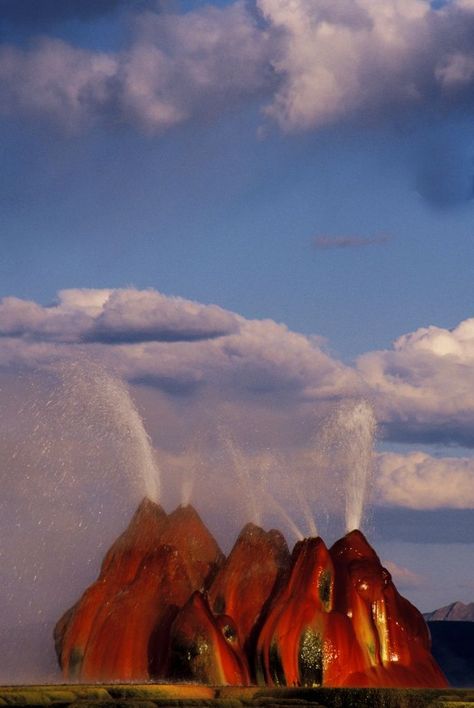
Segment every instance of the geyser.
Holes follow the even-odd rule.
[[[197,681],[202,683],[247,685],[253,683],[282,686],[363,686],[444,687],[448,683],[430,653],[430,641],[427,627],[420,612],[398,593],[389,574],[361,532],[353,530],[328,549],[321,538],[308,538],[296,543],[291,558],[284,538],[278,531],[267,532],[250,523],[242,531],[227,559],[192,506],[180,507],[168,516],[159,505],[145,498],[128,527],[105,556],[98,579],[57,623],[55,633],[57,654],[65,679],[86,681],[145,680]]]
[[[90,424],[97,423],[102,437],[110,435],[121,441],[123,462],[130,474],[142,480],[146,496],[153,501],[159,501],[161,476],[151,441],[144,426],[143,421],[134,403],[126,386],[121,379],[110,374],[102,368],[91,362],[81,363],[76,362],[61,368],[62,387],[61,394],[71,405],[77,405],[80,409],[86,400],[89,411],[93,410],[96,420],[92,420]]]

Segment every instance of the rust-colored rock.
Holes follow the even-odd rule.
[[[447,685],[447,681],[431,655],[429,631],[421,613],[396,590],[389,572],[383,568],[377,555],[360,531],[353,531],[334,544],[330,551],[336,573],[335,609],[350,616],[357,637],[364,654],[366,666],[365,670],[354,669],[344,681],[344,685],[408,687],[443,687]]]
[[[282,578],[288,571],[290,559],[288,547],[282,534],[274,529],[268,532],[249,522],[239,535],[228,557],[216,576],[209,591],[209,604],[215,614],[223,613],[231,616],[235,622],[241,646],[252,652],[252,635],[272,593],[277,591]]]
[[[115,595],[134,580],[140,566],[147,555],[157,550],[160,544],[160,536],[168,516],[161,507],[145,498],[138,508],[125,532],[116,540],[105,556],[98,579],[89,587],[76,605],[65,613],[56,625],[55,632],[56,651],[64,676],[68,679],[81,679],[83,663],[91,633],[96,624],[97,616],[101,609],[108,606]],[[98,672],[93,678],[102,678]]]
[[[194,508],[189,504],[188,506],[180,506],[168,516],[166,524],[160,536],[160,543],[172,546],[176,548],[184,562],[194,590],[205,590],[218,569],[222,564],[225,558],[214,538],[207,528]]]
[[[192,507],[180,507],[168,517],[159,505],[145,499],[140,505],[126,530],[112,546],[105,556],[98,580],[87,589],[81,599],[59,621],[55,629],[56,650],[65,678],[77,680],[111,680],[116,679],[145,680],[162,671],[162,647],[166,645],[169,626],[177,611],[187,600],[193,591],[206,586],[207,578],[213,575],[223,558],[219,547]]]
[[[202,683],[218,685],[249,685],[250,679],[246,658],[240,644],[238,635],[235,625],[230,617],[221,614],[217,619],[211,611],[206,597],[196,591],[179,613],[172,625],[170,633],[167,674],[171,678],[182,681],[197,681]]]
[[[334,568],[327,548],[321,538],[310,538],[298,543],[294,549],[290,574],[286,585],[275,598],[259,636],[257,647],[258,674],[261,681],[271,685],[303,686],[328,685],[340,685],[350,667],[364,668],[364,662],[352,625],[348,617],[333,610],[334,580]]]
[[[159,505],[144,499],[127,528],[107,552],[97,580],[84,593],[80,600],[62,616],[55,628],[56,651],[66,680],[101,681],[145,681],[151,678],[200,681],[204,683],[248,685],[255,675],[261,684],[299,686],[445,687],[448,683],[431,655],[428,629],[420,612],[397,592],[390,575],[360,531],[350,532],[328,550],[321,538],[307,538],[295,545],[290,563],[285,539],[276,531],[266,532],[251,523],[242,530],[227,560],[193,507],[180,507],[168,516]]]
[[[133,582],[115,594],[109,603],[99,609],[83,661],[81,679],[85,681],[101,680],[106,681],[115,679],[141,681],[149,680],[151,674],[158,671],[165,658],[163,654],[167,646],[169,628],[180,607],[187,601],[193,589],[184,564],[177,550],[170,546],[159,546],[156,550],[144,557]],[[149,653],[152,642],[153,652]]]

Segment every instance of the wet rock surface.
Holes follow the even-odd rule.
[[[447,680],[432,657],[429,631],[421,613],[397,592],[390,575],[360,531],[348,533],[328,550],[321,538],[309,538],[297,543],[290,558],[285,540],[277,530],[267,532],[251,523],[244,527],[227,559],[193,507],[179,507],[169,516],[155,503],[144,499],[127,528],[106,554],[99,577],[57,623],[55,631],[56,650],[65,679],[85,682],[171,680],[213,685],[265,685],[271,687],[447,687]]]

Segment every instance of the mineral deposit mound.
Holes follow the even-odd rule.
[[[169,680],[215,684],[291,686],[446,687],[447,681],[431,655],[429,631],[421,613],[397,592],[390,575],[360,531],[351,531],[328,550],[321,538],[307,538],[297,543],[291,555],[282,534],[274,530],[267,532],[252,524],[245,525],[227,559],[192,506],[179,507],[168,516],[159,505],[145,498],[125,531],[114,543],[104,558],[99,577],[55,626],[55,643],[58,657],[65,679],[87,682]]]

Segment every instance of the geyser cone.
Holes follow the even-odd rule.
[[[161,543],[171,545],[178,550],[185,564],[194,589],[201,590],[206,588],[217,570],[224,560],[224,556],[216,541],[201,519],[198,513],[192,506],[180,506],[174,511],[169,516],[160,538]]]
[[[211,608],[215,614],[225,613],[231,616],[236,624],[241,645],[251,651],[250,644],[251,636],[270,597],[289,568],[290,556],[287,544],[281,533],[275,530],[267,532],[250,522],[241,531],[227,559],[218,572],[209,590],[209,601]]]
[[[163,660],[162,652],[166,648],[169,627],[180,606],[186,601],[192,591],[192,586],[184,564],[176,549],[163,545],[144,557],[139,567],[134,581],[115,594],[111,600],[101,607],[96,617],[83,662],[81,680],[132,680],[147,680],[153,672],[155,665],[159,666]],[[153,656],[150,656],[150,643],[153,643]]]
[[[336,574],[335,608],[350,617],[363,652],[366,665],[366,670],[353,672],[346,680],[347,685],[402,686],[422,687],[427,686],[442,687],[447,685],[447,681],[431,656],[429,632],[421,613],[396,591],[390,574],[382,565],[377,555],[360,531],[352,531],[334,544],[330,551]]]
[[[332,611],[334,588],[334,569],[328,550],[320,537],[306,539],[296,544],[292,557],[291,569],[287,583],[273,601],[259,637],[257,647],[257,657],[260,679],[270,684],[295,686],[336,685],[351,663],[357,667],[362,666],[362,661],[353,630],[348,618]]]
[[[160,536],[166,522],[166,514],[160,506],[145,498],[139,506],[126,530],[114,543],[105,556],[98,579],[85,592],[82,597],[57,623],[54,634],[58,660],[66,678],[77,679],[82,676],[82,665],[92,630],[96,623],[97,616],[102,607],[108,606],[115,595],[125,586],[133,582],[145,557],[158,549],[160,545]]]
[[[114,543],[105,556],[98,580],[86,590],[81,599],[58,622],[55,629],[56,650],[65,678],[86,680],[145,679],[161,672],[163,663],[162,648],[167,640],[167,630],[178,608],[186,602],[193,590],[204,588],[223,560],[223,556],[216,542],[192,507],[179,507],[168,517],[161,507],[148,499],[143,499],[126,530]]]
[[[250,681],[248,668],[245,656],[240,646],[237,632],[232,619],[224,615],[217,618],[211,612],[206,597],[196,591],[178,614],[171,627],[169,645],[167,675],[181,681],[196,681],[207,684],[222,685],[248,685]]]
[[[308,538],[296,544],[288,569],[288,550],[281,534],[248,524],[241,532],[226,563],[217,544],[193,507],[179,507],[169,516],[155,503],[144,499],[127,528],[106,554],[98,580],[87,589],[80,600],[57,622],[55,635],[58,657],[66,678],[92,681],[143,680],[150,678],[192,679],[208,683],[245,684],[249,682],[249,665],[257,664],[257,680],[272,685],[384,686],[405,687],[443,687],[448,684],[431,655],[428,630],[421,614],[398,593],[387,570],[360,531],[351,532],[334,544],[329,552],[321,538]],[[198,591],[209,589],[213,614],[206,595]]]

